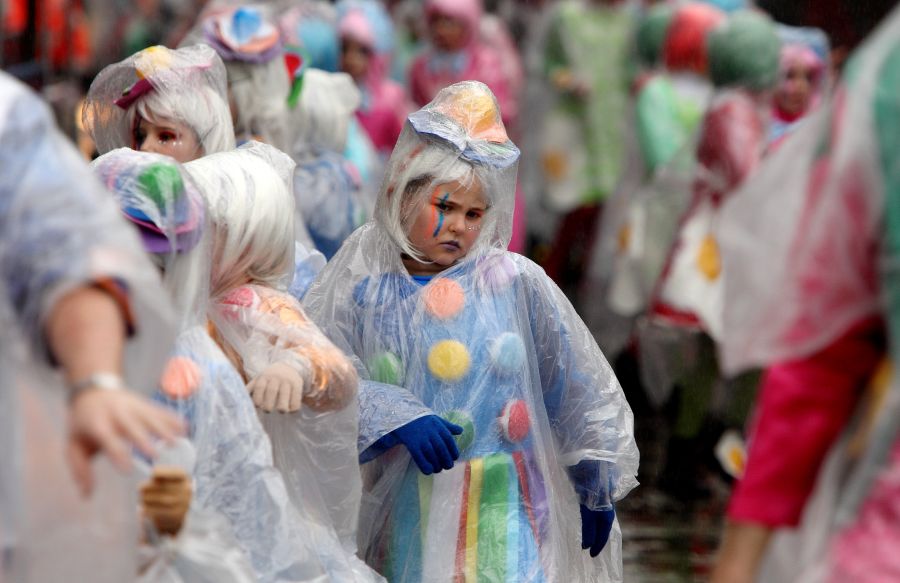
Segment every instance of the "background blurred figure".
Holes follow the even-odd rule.
[[[339,28],[341,43],[341,70],[353,77],[360,91],[362,102],[355,115],[381,156],[387,159],[395,144],[410,106],[403,86],[389,78],[395,37],[394,29],[389,15],[379,0],[344,0],[337,5],[340,17]]]
[[[794,129],[800,120],[817,107],[829,89],[829,73],[828,40],[822,31],[815,29],[799,29],[781,26],[778,31],[783,42],[780,67],[779,82],[774,92],[770,141],[777,142]]]
[[[559,213],[567,213],[561,221],[544,266],[547,272],[570,298],[574,297],[585,268],[603,201],[611,195],[620,178],[624,161],[624,132],[628,98],[628,57],[634,15],[625,2],[618,0],[565,0],[552,7],[552,20],[546,41],[544,68],[547,80],[554,90],[554,104],[543,121],[541,132],[543,136],[542,161],[545,206]]]

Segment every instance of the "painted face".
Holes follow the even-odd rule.
[[[809,108],[812,97],[815,71],[810,67],[796,64],[789,68],[784,79],[776,93],[775,98],[780,109],[786,113],[794,115],[801,115]]]
[[[194,131],[187,125],[178,121],[164,118],[156,118],[148,119],[140,118],[134,137],[134,148],[140,151],[157,153],[170,156],[181,163],[192,161],[203,155],[202,148]]]
[[[448,52],[455,52],[461,50],[465,46],[467,33],[465,23],[462,21],[445,15],[435,14],[429,20],[429,28],[433,44],[440,50]]]
[[[456,182],[438,185],[432,192],[428,203],[422,207],[409,231],[409,240],[413,247],[432,263],[416,263],[406,266],[414,276],[440,272],[451,266],[466,255],[475,243],[480,233],[481,225],[488,208],[484,199],[480,183],[474,181],[466,185]]]
[[[370,48],[352,39],[347,38],[342,40],[341,65],[341,70],[349,74],[357,82],[362,81],[368,72],[372,53]]]

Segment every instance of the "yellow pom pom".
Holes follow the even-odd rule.
[[[712,235],[707,235],[701,244],[700,248],[697,255],[697,265],[699,270],[709,281],[713,281],[717,279],[721,273],[721,262],[720,255],[717,243],[715,239]]]
[[[437,343],[431,348],[428,358],[428,365],[432,374],[439,379],[445,381],[458,381],[466,375],[470,367],[471,359],[465,346],[460,342],[453,340],[444,340]]]
[[[139,79],[143,79],[163,69],[167,69],[171,67],[172,59],[172,54],[168,48],[161,46],[153,46],[145,49],[136,55],[135,62],[136,73]]]

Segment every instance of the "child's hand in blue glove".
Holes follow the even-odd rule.
[[[609,537],[615,516],[615,510],[612,508],[608,510],[590,510],[585,505],[580,505],[582,528],[582,549],[590,549],[591,558],[598,556],[608,542]]]
[[[448,421],[436,415],[430,415],[413,420],[390,433],[401,443],[406,446],[412,458],[422,473],[426,475],[439,472],[443,469],[452,469],[455,460],[459,457],[459,451],[455,440],[453,436],[463,434],[463,428]]]

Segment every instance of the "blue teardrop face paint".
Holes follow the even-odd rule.
[[[433,238],[437,238],[442,228],[444,220],[444,210],[438,207],[436,210],[438,214],[435,228],[433,234]],[[449,193],[445,193],[438,201],[440,205],[444,205],[449,197]]]

